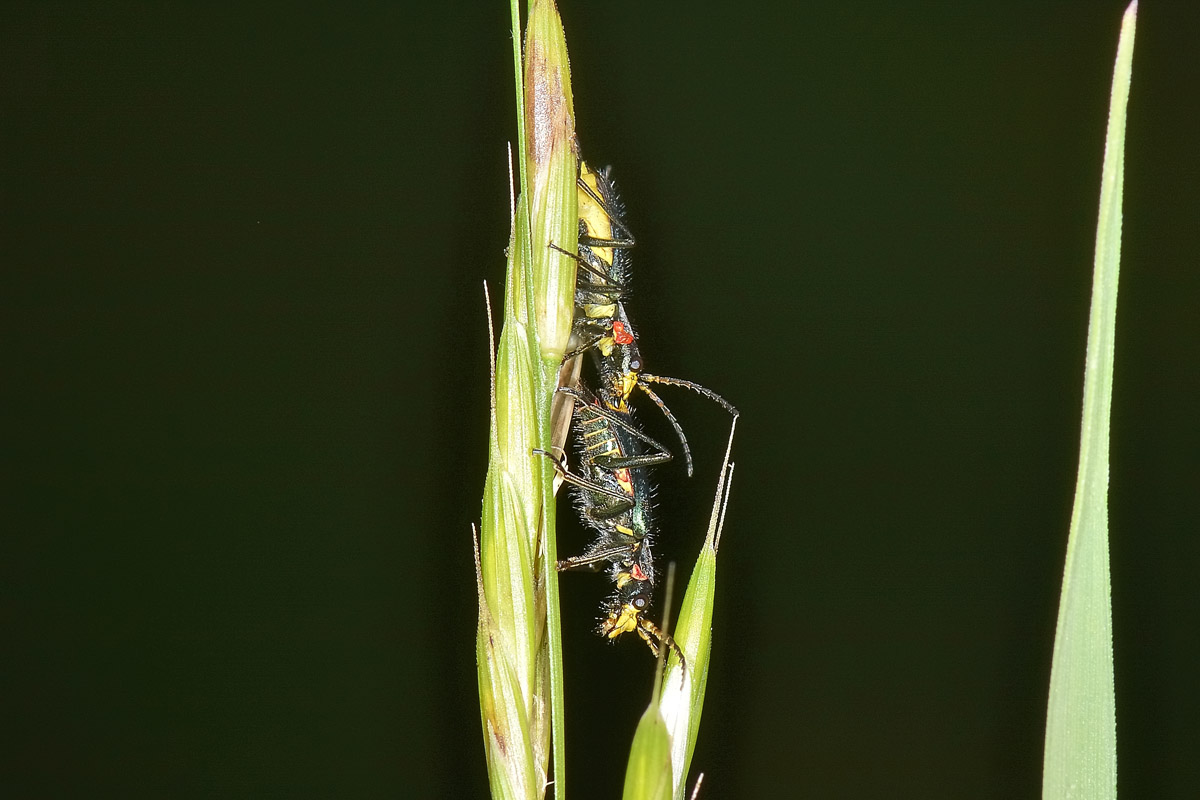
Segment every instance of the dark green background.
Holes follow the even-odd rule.
[[[504,2],[219,10],[206,4],[50,4],[6,3],[0,36],[0,241],[4,475],[0,780],[13,796],[462,797],[486,791],[472,652],[475,618],[469,525],[478,519],[485,466],[487,359],[482,280],[500,286],[508,224],[506,144],[514,135],[508,12]],[[687,4],[564,2],[580,140],[589,161],[615,165],[638,241],[632,309],[651,368],[717,388],[743,410],[717,606],[713,665],[696,765],[708,773],[703,797],[1037,797],[1051,644],[1074,481],[1100,162],[1121,2],[766,3],[746,12]],[[1120,786],[1125,797],[1193,797],[1199,781],[1199,415],[1200,7],[1147,0],[1140,19],[1128,131],[1123,262],[1113,411],[1111,512]],[[603,580],[564,577],[571,796],[617,797],[630,735],[651,688],[651,659],[635,641],[609,646],[591,633]],[[691,563],[703,532],[728,419],[705,400],[674,390],[668,398],[695,446],[697,478],[660,468],[661,555]],[[565,527],[563,550],[582,548],[583,532]]]

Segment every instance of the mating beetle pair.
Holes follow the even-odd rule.
[[[574,448],[578,462],[578,472],[569,471],[564,454],[555,461],[560,478],[573,486],[573,500],[583,523],[597,535],[584,554],[558,561],[558,570],[607,568],[616,588],[604,605],[605,614],[597,631],[610,638],[635,630],[656,656],[665,644],[683,657],[673,639],[645,616],[652,600],[655,578],[652,548],[655,532],[648,468],[672,460],[672,454],[635,424],[629,400],[636,389],[647,395],[667,417],[680,440],[688,474],[693,472],[691,452],[678,421],[649,384],[679,385],[709,397],[736,417],[736,409],[716,393],[690,381],[647,374],[625,306],[630,274],[629,249],[636,244],[624,219],[624,210],[608,170],[596,172],[580,161],[577,181],[579,216],[578,253],[551,246],[576,260],[575,320],[566,360],[589,353],[596,382],[591,388],[579,377],[558,388],[558,396],[574,402],[557,404],[560,416],[572,405]],[[566,420],[555,420],[555,430],[566,430]]]

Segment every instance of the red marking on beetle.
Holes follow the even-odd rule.
[[[634,343],[634,337],[624,323],[620,321],[613,321],[613,339],[616,344],[621,345],[628,345]]]
[[[635,579],[641,581],[648,580],[648,576],[642,569],[640,565],[634,564],[630,571],[630,575]]]

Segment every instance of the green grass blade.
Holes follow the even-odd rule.
[[[1107,508],[1109,469],[1109,434],[1117,291],[1120,254],[1125,117],[1130,83],[1137,4],[1135,0],[1124,13],[1112,88],[1102,179],[1087,352],[1079,468],[1055,639],[1044,750],[1043,798],[1116,798],[1116,737]]]
[[[550,449],[552,401],[573,315],[575,262],[549,247],[550,241],[569,251],[575,250],[578,227],[573,112],[565,41],[556,8],[551,0],[536,0],[531,10],[521,59],[519,28],[515,31],[514,64],[518,93],[520,195],[514,211],[509,246],[501,333],[496,354],[488,465],[479,548],[479,615],[477,653],[480,704],[492,797],[535,799],[545,797],[552,742],[557,798],[564,797],[562,672],[556,573],[553,468],[531,451]],[[513,2],[514,28],[520,22]]]
[[[658,710],[665,722],[670,739],[670,769],[668,774],[673,776],[672,797],[684,798],[691,761],[698,735],[709,669],[712,639],[712,622],[717,582],[717,557],[733,470],[729,461],[737,420],[735,416],[731,430],[721,474],[717,487],[707,535],[689,581],[673,636],[687,659],[687,670],[683,669],[674,653],[670,654],[661,684]]]
[[[656,705],[652,703],[640,719],[633,742],[622,796],[623,800],[667,800],[671,797],[672,779],[671,747],[667,727]]]
[[[541,492],[538,470],[528,453],[538,445],[537,407],[538,381],[537,362],[531,358],[530,327],[520,321],[529,314],[524,302],[529,242],[518,233],[509,244],[503,323],[497,353],[489,451],[489,465],[484,491],[479,567],[479,622],[477,634],[477,660],[482,722],[493,798],[538,798],[545,783],[548,758],[545,679],[547,651],[544,629],[545,599],[537,584],[537,555],[540,549]],[[519,232],[527,215],[525,202],[519,203],[514,228]]]
[[[527,184],[525,188],[529,200],[532,253],[532,284],[541,288],[529,298],[537,329],[537,350],[530,355],[540,360],[542,391],[539,395],[540,450],[552,451],[553,400],[573,322],[576,262],[549,245],[554,244],[570,253],[577,250],[578,227],[576,138],[568,53],[560,15],[553,0],[534,0],[530,7],[525,42],[524,86],[525,97],[523,106]],[[547,458],[538,458],[544,528],[540,583],[544,588],[547,607],[548,671],[555,797],[559,800],[566,798],[564,685],[563,680],[560,606],[558,586],[553,468]]]
[[[523,40],[519,6],[519,0],[510,0],[511,36],[513,51],[517,115],[518,175],[517,194],[526,194],[528,180],[526,162],[526,144],[524,110],[524,90],[522,56],[522,48]]]

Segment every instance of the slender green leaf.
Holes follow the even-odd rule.
[[[666,724],[660,713],[657,705],[651,704],[642,717],[636,731],[627,768],[622,800],[667,800],[671,797],[672,781],[672,768],[670,740]]]
[[[717,557],[724,520],[724,513],[732,480],[733,466],[729,461],[737,421],[734,417],[721,474],[716,491],[707,535],[686,590],[674,636],[686,659],[686,669],[673,652],[669,656],[657,708],[665,722],[670,738],[671,771],[673,776],[672,797],[682,798],[686,789],[686,782],[698,734],[709,668],[712,638],[712,621],[717,581]]]
[[[1109,471],[1109,434],[1122,212],[1123,159],[1126,109],[1130,84],[1137,2],[1133,2],[1124,15],[1112,88],[1102,179],[1085,376],[1080,460],[1054,647],[1044,754],[1043,799],[1082,798],[1110,799],[1116,797],[1116,739],[1107,506]]]

